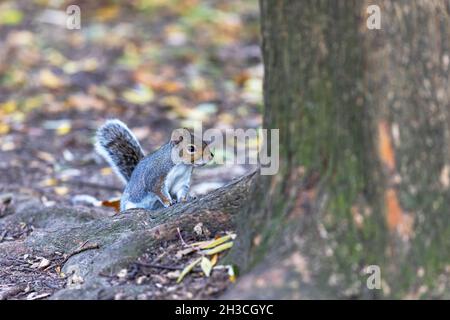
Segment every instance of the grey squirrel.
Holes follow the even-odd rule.
[[[121,120],[114,119],[108,121],[96,131],[96,151],[105,158],[119,177],[125,182],[126,186],[120,201],[120,207],[121,211],[133,208],[143,208],[153,210],[169,206],[177,202],[187,201],[189,197],[190,179],[193,168],[204,165],[213,159],[213,154],[210,149],[207,142],[195,136],[186,128],[174,130],[169,141],[151,154],[145,156],[138,140],[128,127]]]

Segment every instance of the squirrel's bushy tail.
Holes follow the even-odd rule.
[[[96,139],[96,151],[105,158],[117,174],[125,183],[129,181],[132,173],[139,161],[144,157],[144,153],[136,137],[124,123],[117,119],[109,120],[101,127],[97,130]]]

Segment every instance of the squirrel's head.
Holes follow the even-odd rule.
[[[171,137],[171,142],[173,146],[172,153],[172,160],[176,163],[181,162],[188,165],[198,166],[202,166],[206,164],[213,159],[214,156],[209,147],[209,143],[196,136],[187,129],[185,128],[173,130]]]

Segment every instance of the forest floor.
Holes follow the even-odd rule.
[[[21,197],[32,197],[45,207],[73,206],[81,196],[90,196],[101,201],[119,197],[123,187],[112,171],[93,148],[95,130],[107,119],[118,118],[128,124],[142,143],[144,150],[151,151],[167,141],[172,129],[182,126],[192,127],[201,122],[204,128],[256,128],[261,124],[262,68],[259,47],[257,1],[137,1],[121,6],[112,1],[78,1],[81,11],[81,30],[65,29],[65,7],[71,3],[62,1],[59,7],[51,7],[44,1],[31,1],[8,1],[0,3],[0,244],[24,240],[38,228],[26,222],[7,225],[4,218],[14,213],[11,203],[20,202]],[[176,285],[175,273],[191,259],[188,255],[173,259],[181,249],[180,237],[162,243],[156,252],[146,254],[119,276],[115,274],[102,275],[111,282],[136,282],[147,284],[146,290],[133,297],[117,295],[104,298],[203,298],[217,296],[229,282],[227,274],[215,273],[209,278],[193,276]],[[62,259],[56,252],[54,257],[41,257],[31,253],[21,256],[0,258],[0,298],[36,299],[51,297],[52,293],[67,286],[67,280],[57,268]],[[240,165],[223,166],[212,164],[194,173],[192,193],[200,195],[222,186],[252,168]],[[218,235],[191,232],[182,233],[188,241],[202,241]],[[101,208],[107,217],[116,214],[113,208]],[[159,267],[147,267],[158,262]]]

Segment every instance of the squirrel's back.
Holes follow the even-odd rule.
[[[129,181],[133,171],[144,156],[144,153],[137,139],[125,124],[119,120],[113,119],[114,120],[109,120],[101,127],[97,130],[96,139],[96,149],[108,162],[120,178],[126,183]]]

